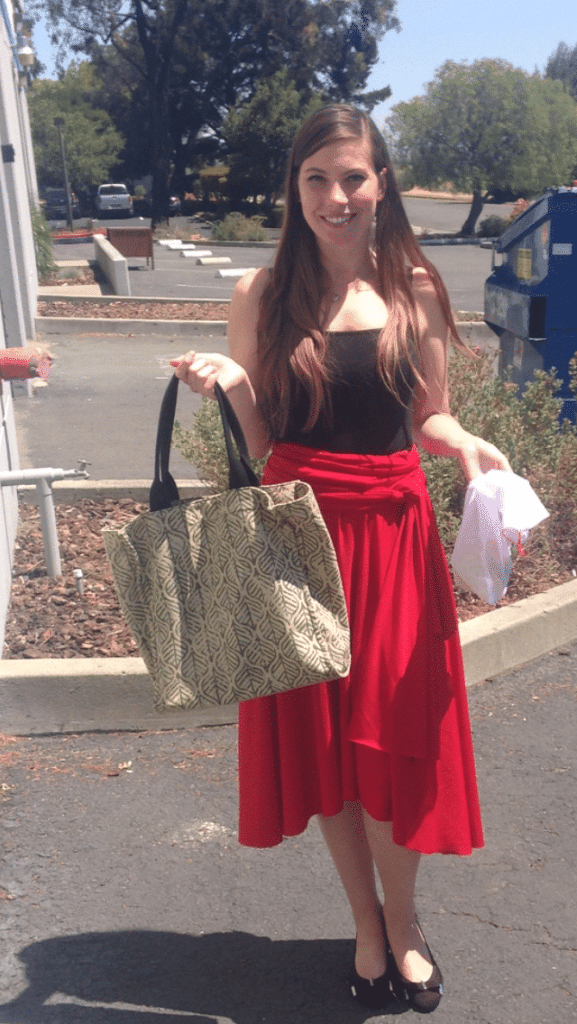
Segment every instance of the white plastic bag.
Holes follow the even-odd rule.
[[[521,551],[531,529],[550,515],[526,479],[502,470],[491,470],[474,478],[468,486],[465,498],[463,517],[451,559],[451,564],[458,582],[472,591],[489,604],[496,604],[506,593],[512,567],[511,544],[516,543]]]

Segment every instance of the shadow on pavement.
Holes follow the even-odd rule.
[[[356,1007],[348,993],[345,981],[354,945],[346,940],[276,941],[242,932],[208,934],[197,936],[148,931],[125,931],[79,934],[44,940],[25,947],[18,955],[26,969],[28,988],[14,1001],[0,1006],[1,1024],[109,1024],[163,1024],[168,1020],[193,1020],[198,1024],[213,1024],[215,1017],[229,1019],[238,1024],[261,1024],[264,1020],[278,1024],[293,1024],[297,1021],[342,1024],[374,1018],[375,1012]],[[395,1002],[385,1012],[392,1016],[405,1011]]]

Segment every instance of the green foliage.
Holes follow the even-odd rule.
[[[237,212],[229,213],[222,221],[214,223],[212,230],[212,236],[215,240],[224,241],[268,241],[268,235],[262,225],[263,217],[255,216],[248,218]]]
[[[538,194],[550,185],[562,183],[570,179],[577,160],[577,106],[559,83],[516,68],[502,60],[477,60],[470,64],[448,61],[440,67],[423,96],[396,105],[388,121],[398,159],[404,164],[410,164],[417,185],[433,185],[449,180],[459,189],[473,193],[474,217],[463,226],[463,233],[471,234],[484,201],[492,191],[506,189],[527,195]]]
[[[567,568],[577,567],[577,430],[566,423],[559,430],[558,418],[562,402],[554,396],[560,384],[553,373],[537,372],[521,397],[515,384],[494,376],[493,357],[486,353],[477,354],[475,359],[454,351],[449,364],[449,378],[452,411],[466,430],[495,444],[507,455],[514,472],[528,479],[550,513],[550,517],[536,533],[536,542],[552,572],[560,562]],[[421,452],[421,459],[446,552],[452,551],[459,527],[466,484],[456,460],[442,459]],[[572,362],[572,390],[577,395],[577,357]]]
[[[545,76],[552,79],[560,81],[572,97],[577,101],[577,43],[571,50],[565,42],[561,42],[554,53],[549,57],[545,71]]]
[[[258,196],[263,196],[265,211],[271,211],[275,198],[282,191],[288,152],[299,125],[322,104],[322,97],[317,93],[306,104],[303,94],[298,91],[285,68],[259,83],[251,100],[242,106],[230,108],[221,129],[230,153],[229,194],[236,202],[250,195],[255,201]]]
[[[577,400],[577,352],[572,358],[569,363],[570,380],[569,385],[570,389]]]
[[[200,478],[205,480],[218,492],[228,489],[228,463],[219,408],[217,402],[209,399],[203,399],[200,407],[194,416],[191,429],[187,430],[177,420],[173,430],[173,444],[181,453],[184,458],[195,466]],[[252,465],[259,478],[266,460],[251,460]]]
[[[41,283],[50,275],[57,271],[57,266],[53,258],[52,249],[52,239],[49,227],[43,211],[31,205],[31,217],[36,259],[36,263],[38,278]]]
[[[62,117],[65,123],[63,131],[67,169],[70,182],[75,188],[98,184],[107,180],[110,169],[116,164],[124,143],[107,113],[98,108],[98,87],[94,71],[86,61],[78,65],[73,64],[59,81],[37,80],[31,84],[28,95],[32,136],[38,176],[43,185],[63,185],[63,171],[59,135],[54,123],[55,117]]]
[[[411,190],[415,187],[415,182],[413,173],[411,167],[395,167],[394,169],[396,181],[401,192],[407,192]]]
[[[496,215],[491,215],[481,220],[477,233],[479,236],[488,238],[500,236],[507,225],[507,220]]]

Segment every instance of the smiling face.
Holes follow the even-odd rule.
[[[326,145],[304,160],[298,172],[297,189],[304,219],[314,233],[321,249],[350,246],[368,246],[371,228],[377,205],[385,193],[385,171],[377,173],[374,166],[369,139],[348,138]]]

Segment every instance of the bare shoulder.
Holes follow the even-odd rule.
[[[268,268],[260,268],[258,269],[249,271],[240,278],[235,286],[233,294],[233,301],[235,305],[247,309],[253,306],[257,308],[269,279],[270,273]]]
[[[426,268],[418,266],[410,268],[410,275],[412,286],[416,301],[428,298],[438,298],[436,289],[432,278]]]
[[[434,280],[426,269],[422,267],[413,267],[411,275],[411,280],[416,310],[422,334],[422,341],[426,341],[432,336],[442,337],[447,342],[449,329]]]

